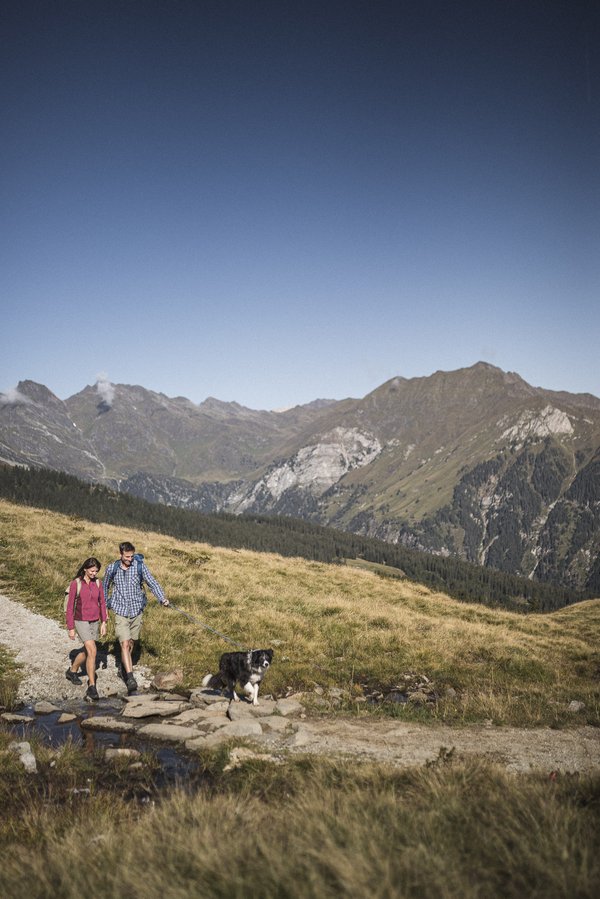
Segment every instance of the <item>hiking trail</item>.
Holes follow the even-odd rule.
[[[498,727],[481,725],[458,727],[435,724],[428,725],[391,719],[333,714],[303,714],[290,720],[287,735],[273,733],[264,744],[277,752],[311,753],[384,762],[406,767],[424,765],[450,754],[462,757],[481,756],[494,761],[512,771],[523,772],[535,769],[551,772],[590,772],[600,770],[600,729],[588,726],[567,729]],[[85,688],[70,684],[65,677],[70,653],[80,644],[70,640],[63,626],[0,594],[0,642],[15,655],[23,675],[17,698],[26,705],[45,700],[58,704],[81,699]],[[100,656],[97,685],[100,698],[124,693],[123,683],[118,679],[114,655]],[[136,665],[135,675],[142,691],[151,685],[152,673],[147,669]],[[263,699],[257,711],[240,703],[233,703],[241,713],[265,715],[269,700]]]

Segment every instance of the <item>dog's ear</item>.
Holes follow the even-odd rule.
[[[271,662],[273,658],[274,652],[272,649],[269,649],[265,651],[268,658],[269,662]]]

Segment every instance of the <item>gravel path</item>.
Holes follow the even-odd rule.
[[[81,699],[87,687],[87,677],[82,678],[83,686],[75,686],[66,680],[65,672],[70,662],[70,654],[82,645],[78,640],[70,641],[65,627],[60,627],[58,623],[32,611],[5,596],[0,595],[0,643],[16,654],[16,660],[23,668],[23,679],[18,690],[18,699],[25,703],[31,703],[43,699],[52,701]],[[124,691],[123,683],[117,676],[115,658],[112,654],[98,653],[97,689],[101,697]],[[136,668],[136,679],[141,687],[149,685],[146,670]]]
[[[332,716],[298,720],[294,737],[285,744],[288,751],[360,758],[394,763],[402,766],[423,765],[451,751],[461,756],[479,755],[495,761],[510,770],[522,772],[534,768],[546,771],[585,772],[600,771],[600,729],[591,727],[565,729],[494,727],[474,726],[455,728],[435,724],[427,725],[389,720],[360,719]],[[64,678],[69,655],[77,645],[68,639],[66,630],[53,621],[32,612],[17,602],[0,595],[0,642],[13,651],[25,672],[19,691],[19,699],[27,704],[42,700],[57,702],[82,698],[87,682],[81,687],[73,686]],[[97,680],[99,695],[103,697],[124,692],[124,685],[117,677],[114,655],[102,656]],[[151,672],[136,665],[136,678],[141,688],[150,686]]]

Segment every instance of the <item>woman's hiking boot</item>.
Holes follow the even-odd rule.
[[[96,686],[92,684],[90,684],[85,694],[84,699],[88,702],[97,702],[99,698],[99,694],[98,694]]]
[[[75,671],[74,673],[69,667],[65,674],[67,680],[69,680],[72,684],[77,685],[81,685],[82,681]]]
[[[132,673],[128,673],[126,676],[126,684],[128,695],[136,692],[138,688],[138,685],[136,680]]]

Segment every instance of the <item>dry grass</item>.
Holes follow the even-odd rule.
[[[96,893],[176,899],[187,897],[240,897],[255,893],[293,899],[430,897],[472,899],[500,897],[592,897],[598,894],[600,871],[598,852],[600,794],[598,778],[565,778],[553,782],[541,776],[514,777],[489,764],[441,762],[429,768],[402,772],[378,766],[353,766],[306,759],[278,766],[255,762],[226,775],[213,769],[209,786],[192,797],[179,793],[153,807],[138,807],[97,791],[73,802],[46,778],[45,801],[28,802],[27,831],[5,840],[0,852],[0,891],[13,899],[44,897],[76,897]]]
[[[461,603],[410,582],[382,578],[357,568],[322,564],[247,551],[226,550],[141,531],[132,531],[0,502],[0,575],[4,591],[19,598],[37,611],[61,621],[63,589],[85,557],[93,553],[105,565],[118,556],[117,544],[129,538],[145,556],[171,601],[200,621],[246,646],[275,646],[276,663],[269,674],[268,688],[274,692],[334,685],[345,688],[357,699],[359,683],[393,686],[400,674],[411,671],[425,674],[434,681],[442,697],[447,686],[459,691],[456,699],[442,699],[432,711],[413,713],[456,721],[490,718],[496,723],[561,725],[600,721],[598,678],[600,670],[600,601],[590,601],[547,615],[522,615]],[[182,666],[188,685],[196,685],[207,671],[213,670],[221,652],[231,647],[215,635],[172,611],[161,610],[151,597],[143,632],[144,661],[156,670]],[[565,710],[573,698],[585,702],[585,713],[570,714]]]

